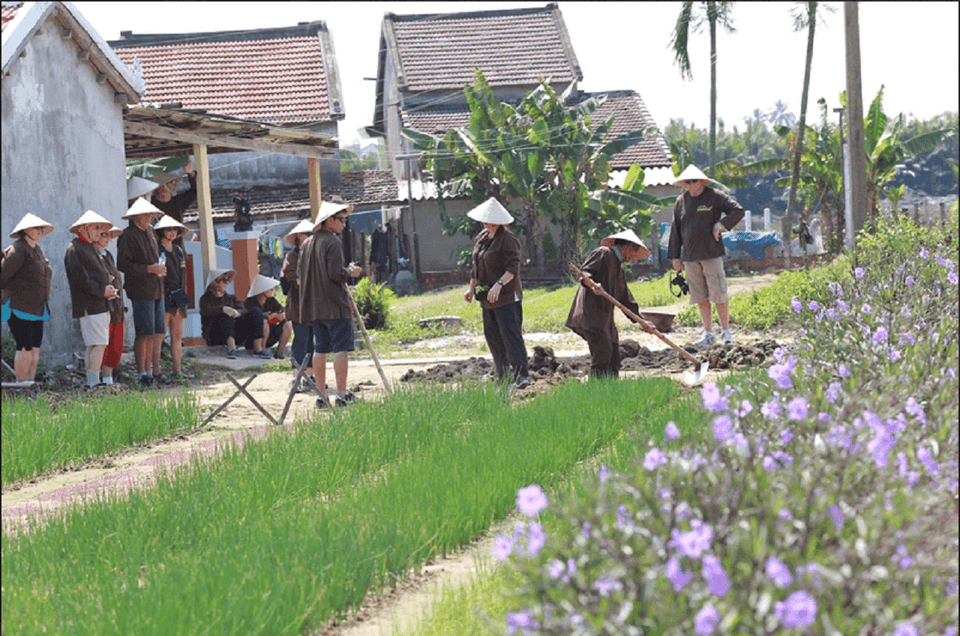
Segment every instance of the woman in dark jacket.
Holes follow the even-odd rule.
[[[187,230],[186,226],[166,214],[154,227],[160,248],[161,258],[165,259],[166,273],[164,279],[164,289],[165,327],[170,339],[173,379],[192,379],[191,375],[181,373],[183,326],[189,301],[185,291],[186,275],[186,258],[183,248],[176,242]]]
[[[293,332],[292,361],[294,382],[298,374],[298,370],[305,356],[307,357],[307,367],[304,373],[308,378],[313,376],[312,362],[314,345],[314,339],[312,325],[306,325],[296,322],[300,314],[300,285],[297,273],[302,243],[311,235],[314,224],[310,219],[304,219],[293,228],[285,237],[286,242],[293,244],[293,248],[285,257],[282,269],[282,279],[287,282],[285,315],[291,321]],[[303,384],[295,388],[299,392],[306,389]]]
[[[527,354],[522,334],[522,288],[519,275],[520,263],[520,243],[507,227],[514,219],[496,199],[491,198],[468,213],[469,217],[484,224],[484,229],[477,237],[473,248],[470,286],[464,297],[469,304],[476,296],[481,303],[485,338],[492,355],[497,381],[504,381],[507,364],[513,368],[512,378],[517,388],[529,386]]]
[[[3,319],[7,322],[16,343],[16,353],[14,359],[14,368],[18,382],[33,382],[36,376],[44,323],[50,316],[47,305],[50,292],[52,269],[38,241],[43,236],[53,231],[54,227],[49,223],[28,212],[9,235],[17,241],[4,250],[0,267],[0,287],[2,293]]]

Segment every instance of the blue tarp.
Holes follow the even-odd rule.
[[[736,231],[734,232],[723,232],[722,239],[729,256],[732,252],[741,251],[746,252],[751,259],[765,259],[765,247],[769,245],[780,245],[782,241],[781,233],[774,231],[758,232]]]

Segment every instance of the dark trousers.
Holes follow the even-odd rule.
[[[293,333],[292,358],[298,369],[302,362],[305,356],[311,356],[308,360],[307,368],[312,368],[312,358],[314,347],[314,336],[312,326],[294,322],[292,323]]]
[[[615,331],[612,340],[609,334],[594,332],[588,332],[583,336],[586,341],[590,350],[591,360],[590,375],[595,378],[614,377],[619,377],[620,361],[620,355],[618,335]]]
[[[235,337],[236,325],[236,319],[225,314],[221,313],[209,318],[209,329],[207,332],[207,346],[215,346],[227,344],[227,337]]]
[[[245,314],[240,317],[238,321],[236,338],[238,347],[242,345],[249,350],[254,349],[254,340],[264,338],[264,321],[265,317],[262,308],[255,306],[247,310]]]
[[[522,333],[523,312],[521,302],[514,302],[492,310],[484,309],[482,312],[484,335],[493,359],[497,381],[503,381],[508,363],[513,369],[513,380],[528,376],[528,360]]]

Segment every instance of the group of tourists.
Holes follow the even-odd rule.
[[[69,229],[75,236],[65,253],[64,264],[70,286],[73,317],[78,320],[85,347],[86,387],[111,383],[123,349],[124,292],[131,302],[135,330],[134,353],[139,385],[170,384],[161,371],[161,347],[168,332],[174,377],[189,378],[182,370],[182,336],[187,304],[183,212],[195,198],[195,174],[189,162],[184,168],[191,181],[190,191],[174,197],[175,179],[128,181],[132,203],[123,218],[129,226],[122,230],[89,209]],[[293,391],[304,391],[312,382],[318,391],[317,407],[351,404],[355,396],[347,389],[348,355],[354,348],[354,307],[346,281],[363,273],[362,267],[345,262],[340,238],[353,207],[323,202],[315,221],[302,220],[284,237],[293,247],[283,262],[282,277],[287,290],[285,308],[273,296],[279,280],[257,274],[243,302],[226,291],[236,272],[225,268],[210,271],[199,304],[203,340],[210,346],[227,345],[227,357],[235,360],[240,344],[258,358],[281,357],[292,334]],[[515,218],[494,197],[468,212],[469,217],[484,224],[473,245],[467,302],[480,301],[484,335],[492,357],[496,379],[522,388],[531,384],[522,327],[523,322],[520,245],[509,227]],[[677,177],[676,184],[686,190],[676,200],[667,255],[676,270],[687,272],[691,303],[699,307],[704,329],[697,346],[714,344],[711,302],[717,309],[723,343],[734,341],[730,331],[721,231],[732,229],[744,215],[744,209],[728,195],[708,185],[713,181],[692,164]],[[617,377],[620,367],[619,342],[612,303],[601,294],[606,292],[635,314],[639,308],[628,287],[622,264],[647,258],[650,252],[633,230],[628,229],[603,238],[582,264],[581,273],[600,287],[580,284],[565,324],[589,344],[592,377]],[[1,284],[3,315],[16,342],[14,369],[19,383],[35,380],[44,323],[50,316],[48,301],[53,271],[38,241],[54,227],[33,214],[26,214],[10,235],[17,240],[3,252]],[[326,355],[333,354],[335,392],[326,385]],[[118,239],[116,263],[106,248],[113,239]],[[148,202],[143,196],[160,187]]]
[[[743,209],[731,196],[709,185],[713,180],[691,164],[676,179],[675,184],[685,190],[676,200],[667,255],[676,271],[686,272],[690,289],[690,303],[698,306],[704,330],[696,346],[709,346],[716,342],[712,324],[712,302],[720,322],[722,343],[734,342],[730,331],[726,281],[722,258],[725,252],[721,236],[723,229],[730,230],[746,215]],[[484,334],[493,360],[496,377],[500,382],[509,377],[518,389],[529,385],[527,355],[522,334],[522,295],[519,242],[508,228],[514,219],[496,199],[492,198],[467,213],[469,217],[482,223],[483,229],[476,238],[473,249],[469,288],[464,297],[469,304],[475,297],[482,305]],[[640,309],[628,287],[623,267],[624,262],[645,260],[651,253],[633,230],[628,229],[603,238],[598,247],[589,253],[580,269],[583,276],[592,280],[599,288],[581,281],[565,324],[587,342],[591,358],[590,376],[596,378],[617,377],[620,369],[619,337],[614,318],[615,305],[602,295],[604,291],[636,315]],[[640,324],[645,331],[656,329],[645,321]]]

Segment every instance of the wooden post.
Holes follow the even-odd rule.
[[[321,203],[322,183],[319,158],[311,157],[308,160],[308,178],[310,202],[310,219],[315,222]]]
[[[947,219],[945,203],[942,198],[939,204],[939,212],[940,216],[941,228],[945,232],[947,228]]]
[[[915,224],[919,225],[920,223],[919,203],[914,203],[913,219],[914,219]]]
[[[212,217],[212,203],[210,189],[210,179],[207,147],[205,143],[195,143],[193,147],[195,168],[197,175],[197,192],[198,222],[200,234],[203,275],[202,280],[206,281],[208,275],[211,270],[216,269],[216,243]]]
[[[659,239],[658,234],[658,222],[651,220],[650,242],[651,240],[650,249],[652,257],[652,266],[654,271],[658,270],[660,266]]]
[[[853,225],[853,236],[865,227],[869,213],[866,174],[865,134],[863,116],[863,104],[861,78],[861,64],[858,11],[858,3],[850,0],[844,2],[846,80],[847,92],[847,135],[850,160],[850,182]]]

